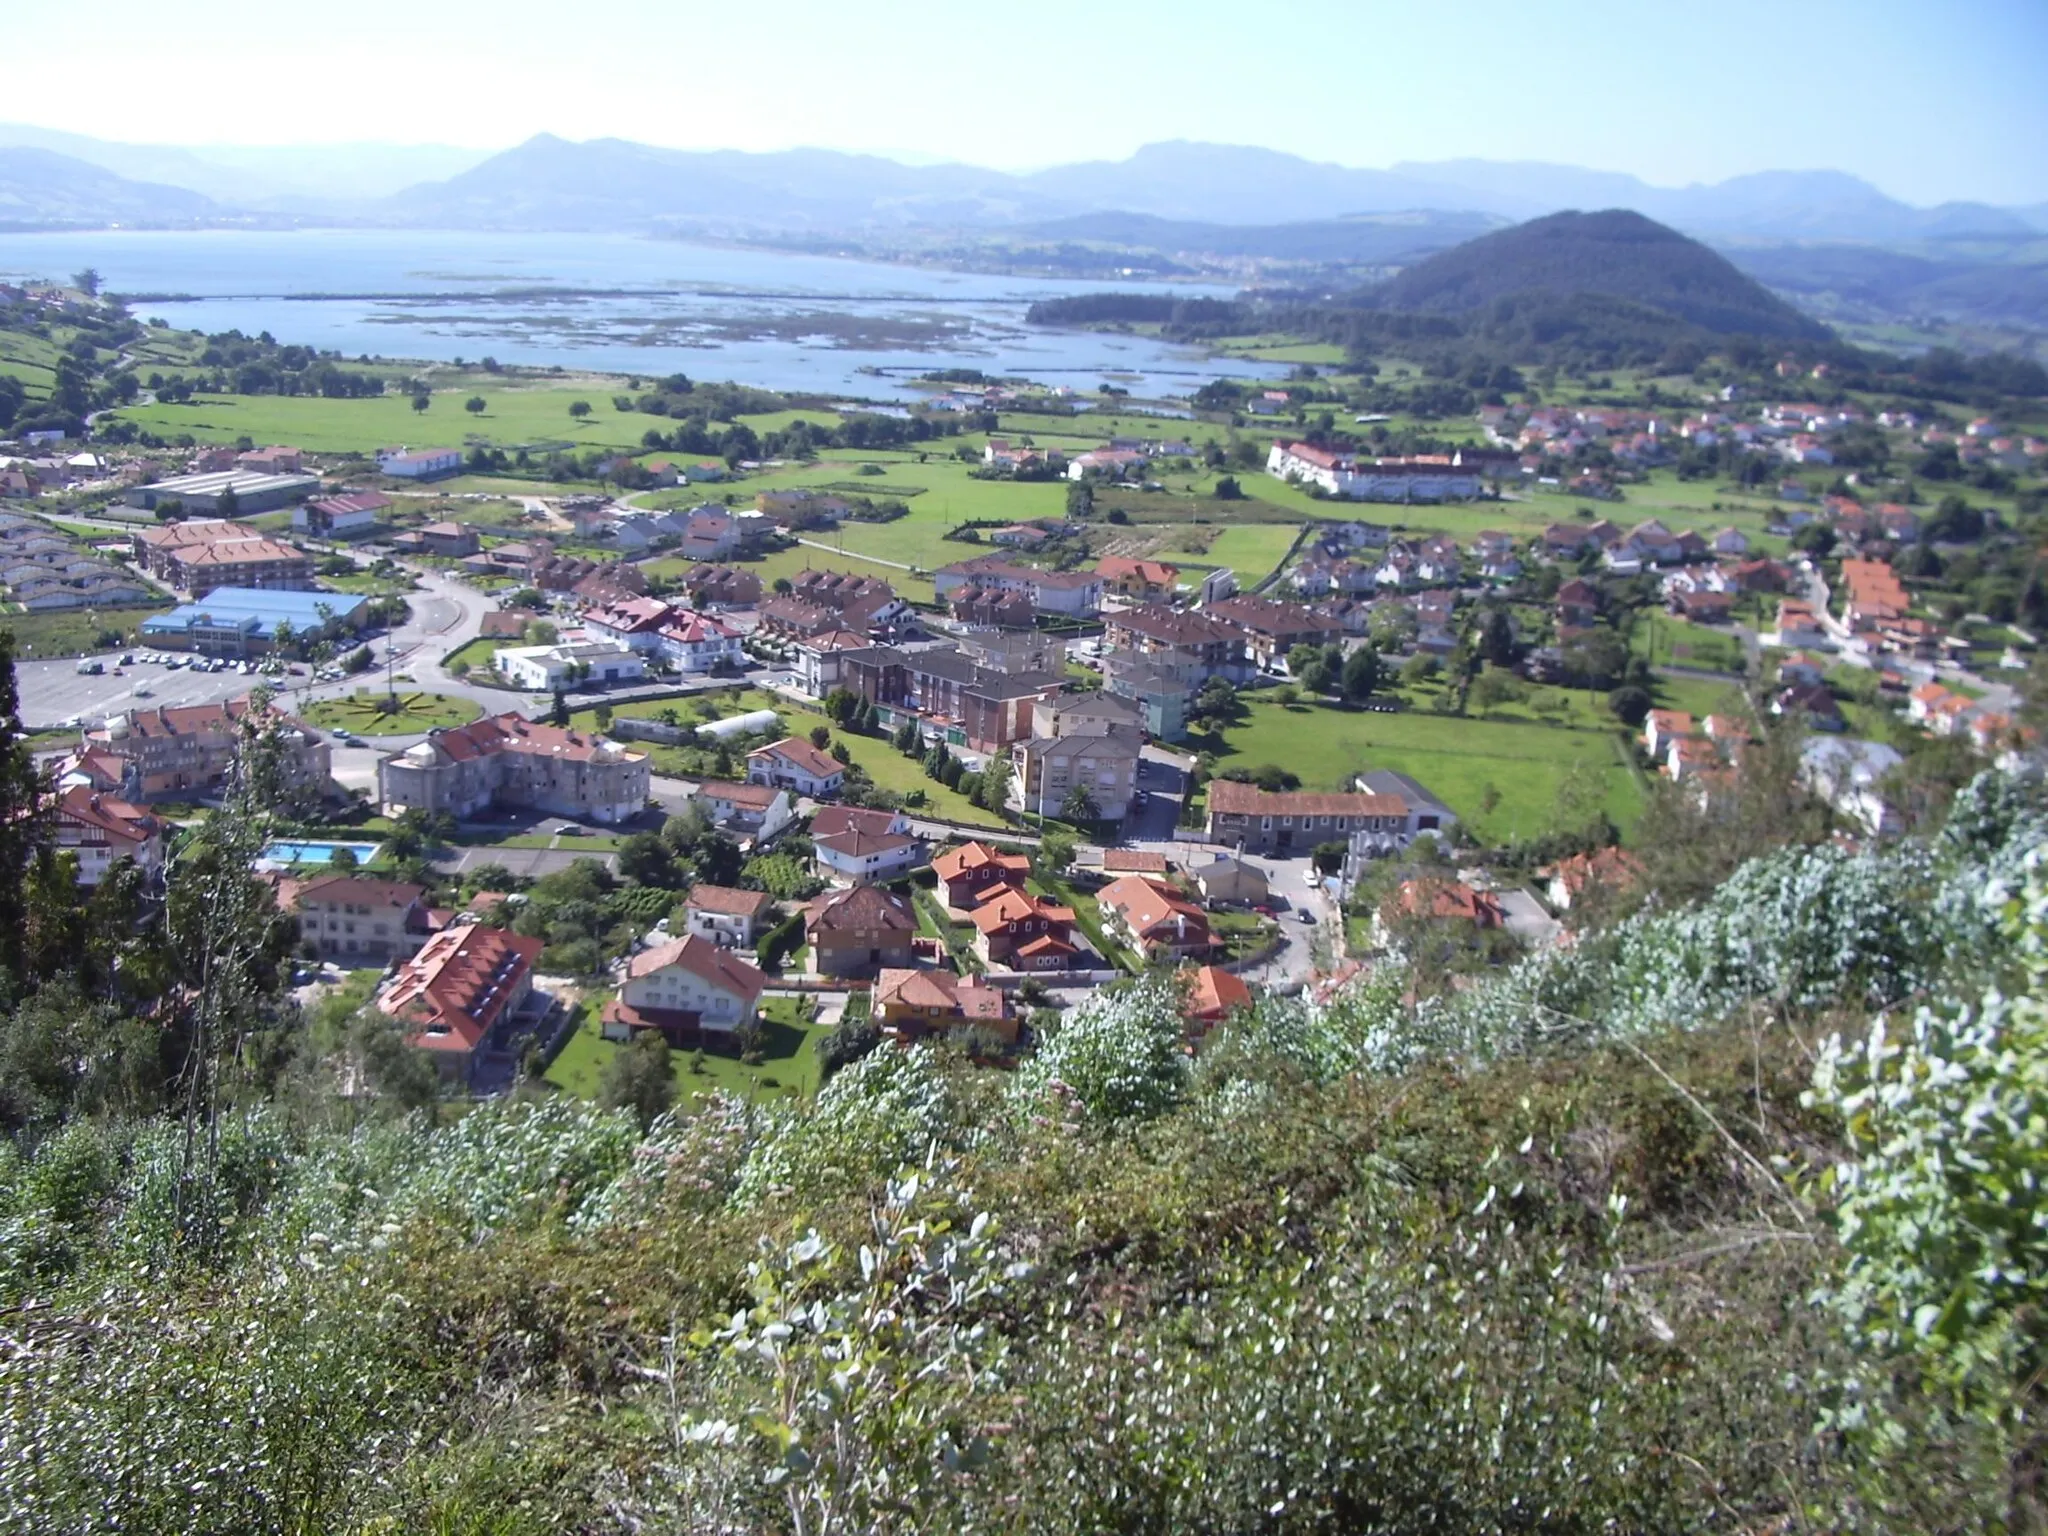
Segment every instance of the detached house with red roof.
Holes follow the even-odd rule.
[[[165,823],[135,804],[80,783],[60,793],[52,807],[53,842],[60,852],[71,852],[77,859],[77,884],[89,888],[96,886],[117,861],[126,858],[146,874],[162,869]]]
[[[838,793],[844,782],[844,767],[826,752],[799,738],[787,737],[748,753],[748,782],[790,790],[797,795],[818,798]]]
[[[1004,887],[1022,887],[1029,874],[1030,858],[1022,853],[1004,853],[985,843],[971,841],[938,856],[933,862],[940,901],[951,910],[967,911],[979,904],[991,890]]]
[[[766,976],[731,949],[692,934],[642,951],[630,957],[619,995],[604,1006],[600,1028],[606,1039],[622,1041],[648,1029],[660,1032],[672,1047],[730,1041],[738,1030],[755,1018]]]
[[[969,913],[976,932],[974,948],[985,964],[1021,971],[1055,971],[1071,967],[1079,953],[1071,937],[1075,919],[1073,910],[1049,897],[1006,886],[993,891]]]
[[[1207,955],[1213,944],[1205,912],[1168,883],[1132,874],[1111,882],[1098,893],[1097,902],[1106,922],[1127,939],[1145,961]]]
[[[692,886],[685,898],[685,925],[687,934],[726,948],[747,948],[753,945],[773,908],[773,898],[766,892],[699,883]]]
[[[463,924],[436,934],[406,963],[378,1001],[380,1011],[408,1026],[408,1043],[431,1054],[445,1078],[469,1082],[480,1052],[497,1027],[514,1017],[532,993],[532,972],[545,941],[475,924]]]
[[[975,1027],[987,1028],[1007,1044],[1016,1043],[1019,1024],[1011,1011],[1006,994],[1000,988],[944,970],[891,967],[880,971],[870,995],[873,1019],[884,1032],[900,1040],[912,1040],[947,1031]]]

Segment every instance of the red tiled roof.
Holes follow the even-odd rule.
[[[1219,1021],[1235,1009],[1251,1007],[1252,997],[1248,986],[1240,977],[1217,966],[1203,966],[1195,969],[1189,977],[1187,1004],[1189,1017],[1205,1021]]]
[[[794,737],[787,737],[747,753],[749,760],[766,756],[778,756],[793,764],[798,770],[813,778],[827,778],[844,773],[844,767],[827,753],[815,747],[808,741]]]
[[[1197,943],[1206,940],[1208,928],[1206,915],[1169,886],[1141,876],[1131,875],[1113,881],[1098,893],[1098,906],[1120,912],[1133,932],[1143,938],[1179,919]]]
[[[1271,792],[1248,783],[1217,778],[1208,785],[1208,806],[1212,813],[1255,816],[1287,815],[1365,817],[1406,817],[1407,804],[1400,796],[1355,792]]]
[[[379,1002],[381,1012],[416,1024],[410,1042],[427,1049],[472,1051],[479,1045],[529,975],[544,941],[468,923],[433,936],[401,970],[396,981]]]
[[[978,841],[972,841],[947,851],[933,860],[933,868],[940,881],[950,882],[970,871],[993,865],[1006,871],[1025,872],[1030,868],[1029,856],[1019,854],[1002,854],[992,847]]]
[[[773,899],[769,893],[701,883],[691,887],[686,898],[686,908],[722,915],[754,917],[763,914],[772,904]]]
[[[298,881],[295,895],[298,906],[310,900],[340,902],[353,905],[378,906],[405,910],[417,903],[424,893],[420,885],[363,876],[338,873]]]
[[[678,965],[708,984],[740,998],[750,1007],[766,986],[766,978],[759,970],[732,951],[692,934],[635,954],[626,966],[629,978],[640,978]]]
[[[916,928],[916,921],[905,901],[875,886],[857,886],[848,890],[828,893],[815,899],[807,910],[807,932],[886,929],[908,932]]]

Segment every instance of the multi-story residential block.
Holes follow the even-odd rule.
[[[331,746],[313,728],[273,708],[251,720],[248,696],[220,703],[133,711],[112,716],[101,726],[84,732],[84,745],[98,760],[118,767],[123,798],[136,801],[209,796],[223,792],[248,736],[261,732],[274,744],[282,789],[325,794],[331,786]]]
[[[413,955],[431,935],[433,924],[419,885],[354,874],[336,873],[301,881],[286,876],[278,884],[279,907],[298,916],[301,944],[311,949],[317,958],[356,968]]]
[[[462,924],[433,935],[403,966],[378,1001],[379,1010],[405,1025],[409,1044],[428,1052],[446,1078],[469,1082],[480,1052],[498,1028],[518,1014],[532,994],[533,966],[544,946],[544,941],[477,924]]]
[[[1101,721],[1080,721],[1061,734],[1018,741],[1010,749],[1012,770],[1011,801],[1022,810],[1040,816],[1060,816],[1069,796],[1084,789],[1096,808],[1095,820],[1118,821],[1125,816],[1135,795],[1144,735],[1134,727],[1114,725]]]
[[[299,590],[313,587],[312,559],[304,552],[249,525],[224,519],[190,520],[141,530],[131,536],[133,556],[151,575],[178,588],[201,594],[226,588]]]
[[[844,654],[840,661],[841,685],[890,711],[918,715],[948,739],[980,753],[1003,751],[1013,742],[1030,734],[1031,711],[1037,701],[1065,690],[1065,678],[1049,673],[996,671],[978,665],[959,651],[938,646],[914,651],[879,647]]]
[[[378,768],[380,801],[394,813],[413,808],[467,819],[494,805],[527,807],[579,820],[613,823],[634,817],[646,806],[650,782],[649,757],[598,735],[531,722],[514,712],[453,729],[435,729],[420,743],[382,760]]]
[[[1190,613],[1149,605],[1130,608],[1105,616],[1104,641],[1109,647],[1189,672],[1194,687],[1212,677],[1222,677],[1234,683],[1248,682],[1256,670],[1247,649],[1251,635],[1242,625],[1220,616],[1212,609]]]

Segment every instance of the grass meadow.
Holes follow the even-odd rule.
[[[1567,781],[1575,774],[1594,775],[1602,786],[1607,813],[1621,826],[1631,826],[1641,808],[1641,794],[1617,727],[1593,729],[1411,712],[1380,714],[1305,703],[1285,706],[1271,699],[1248,700],[1248,718],[1224,732],[1190,737],[1188,750],[1216,752],[1219,764],[1277,764],[1298,775],[1307,790],[1342,790],[1360,770],[1385,768],[1411,775],[1447,803],[1484,842],[1501,842],[1535,835],[1550,827]]]

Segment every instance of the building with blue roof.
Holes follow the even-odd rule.
[[[367,622],[370,598],[347,593],[224,587],[166,613],[144,620],[138,632],[143,643],[190,650],[203,655],[242,658],[264,655],[274,647],[280,625],[288,625],[291,636],[339,639],[355,635]]]

